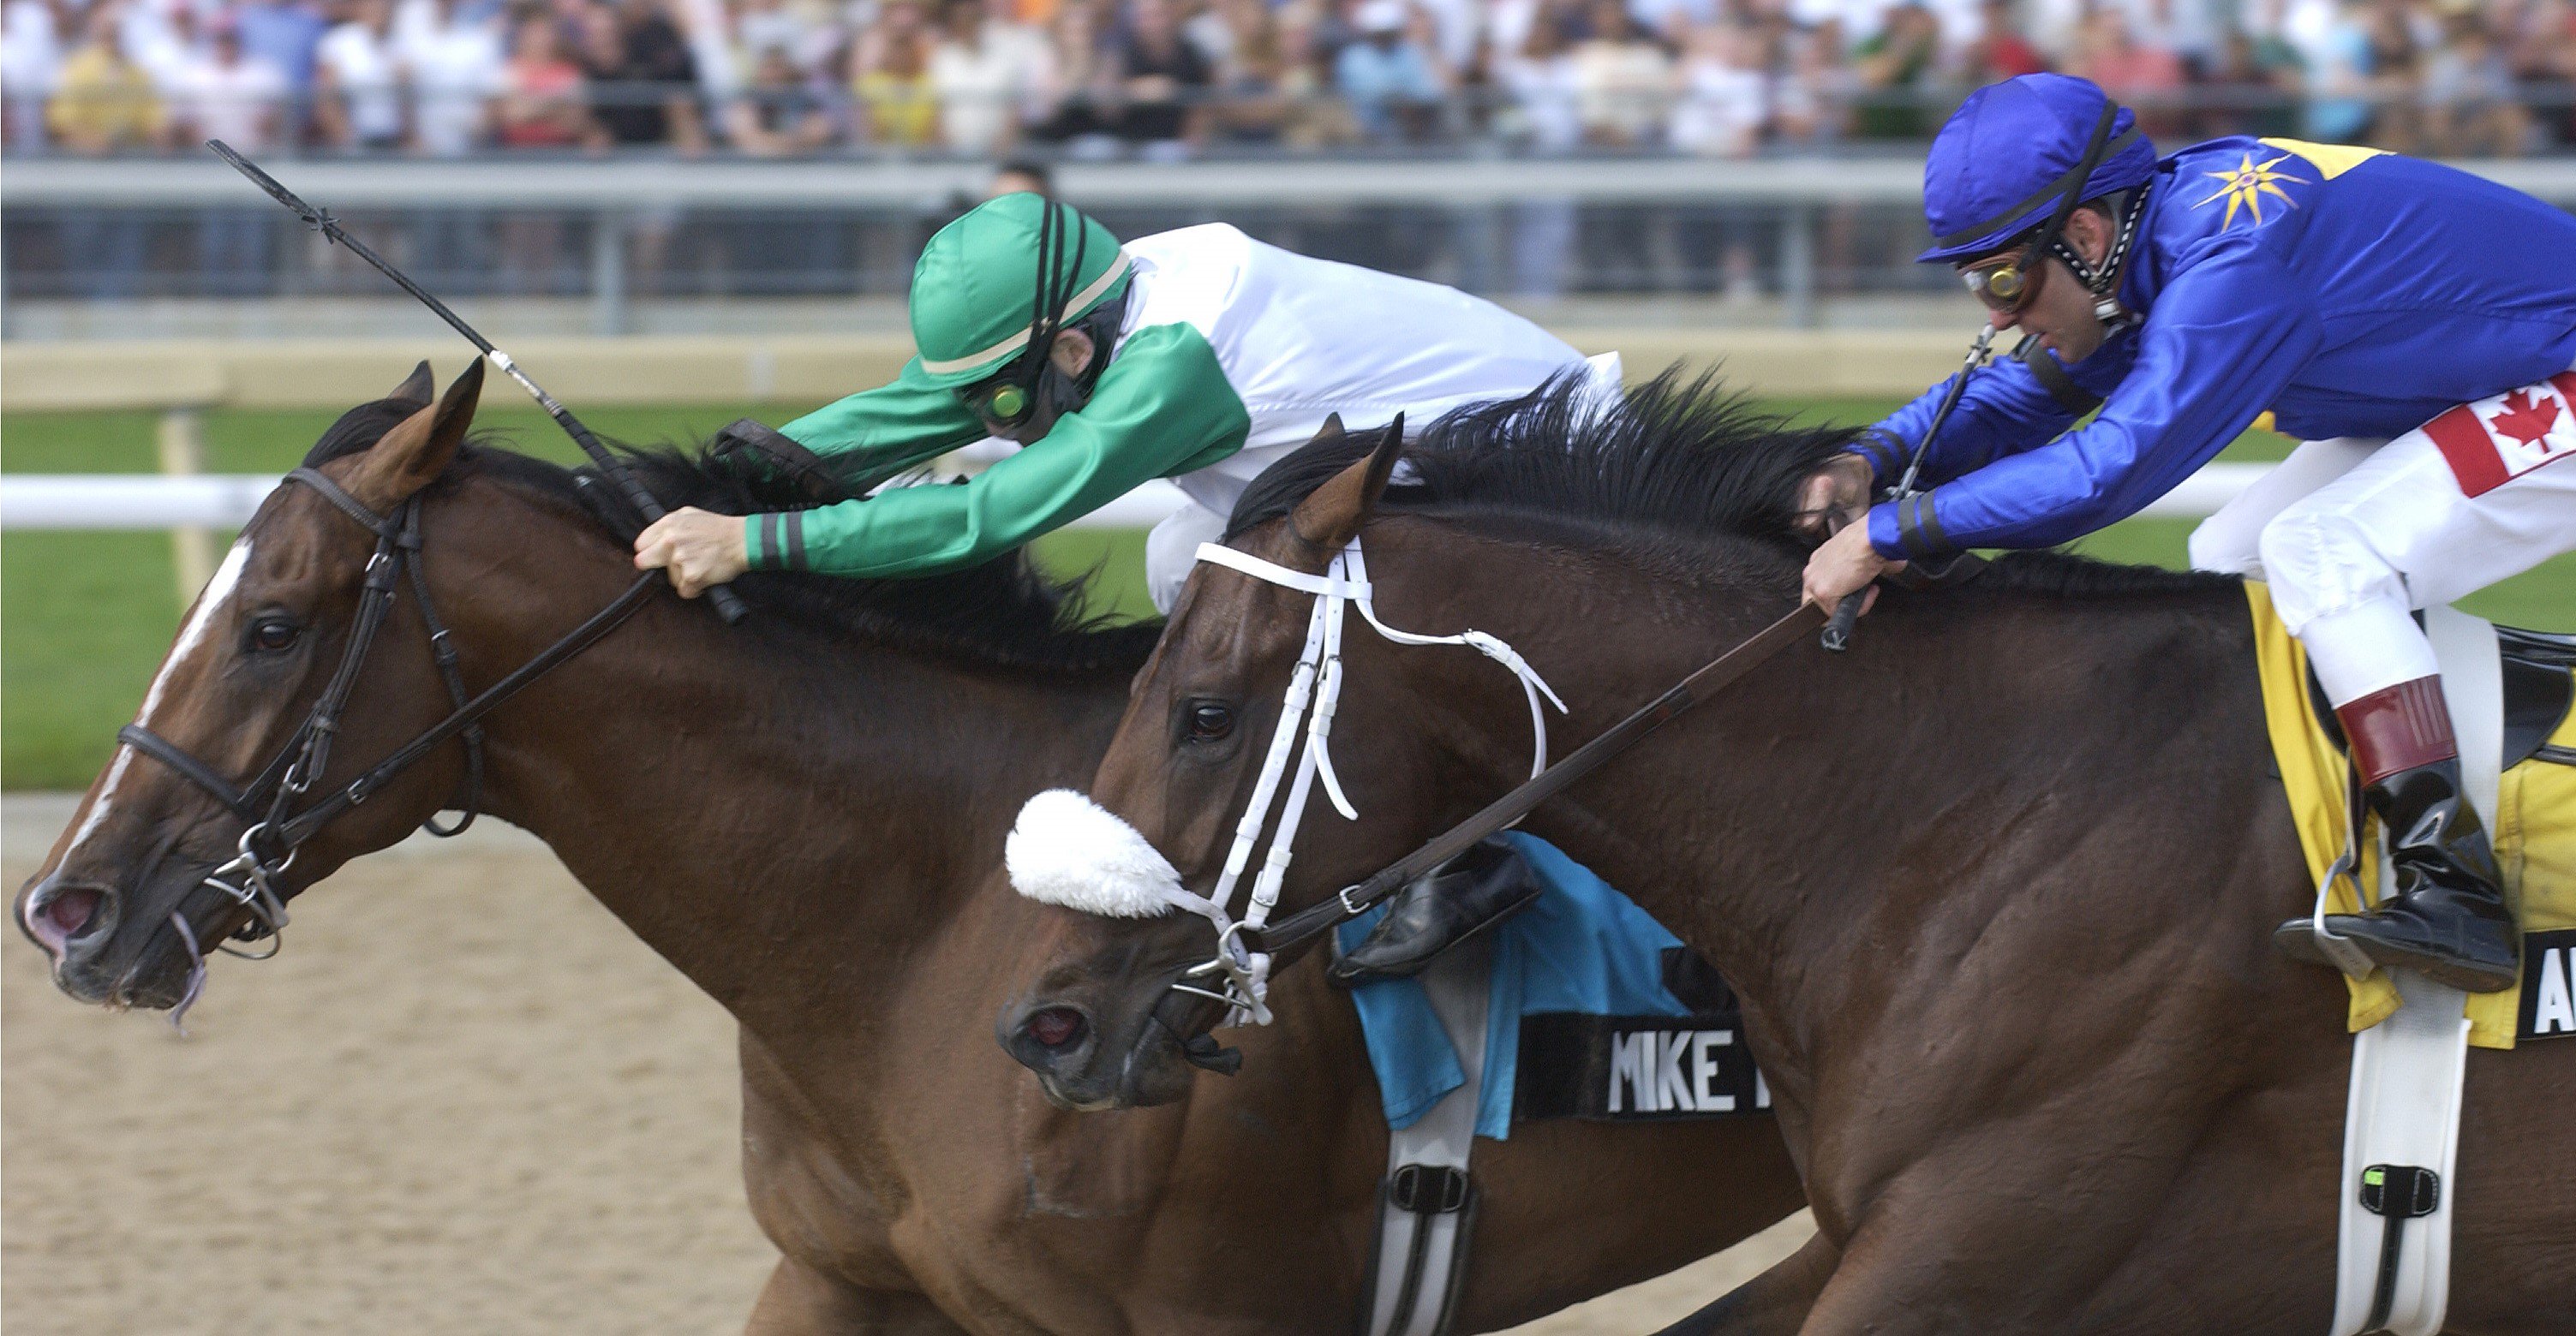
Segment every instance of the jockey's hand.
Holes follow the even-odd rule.
[[[1839,454],[1804,480],[1798,495],[1798,525],[1809,537],[1821,540],[1867,514],[1874,475],[1868,461],[1858,453],[1847,452]]]
[[[657,520],[638,535],[634,545],[636,567],[641,570],[665,568],[675,588],[683,597],[694,598],[711,586],[728,583],[749,569],[743,518],[718,514],[686,506]]]
[[[1866,523],[1848,523],[1813,552],[1803,574],[1804,599],[1832,612],[1846,594],[1870,588],[1870,595],[1862,603],[1864,613],[1875,600],[1875,590],[1869,587],[1881,573],[1904,565],[1881,557],[1870,544]]]

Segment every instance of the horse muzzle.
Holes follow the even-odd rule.
[[[47,953],[50,961],[60,966],[96,949],[111,934],[118,919],[121,897],[113,887],[94,882],[67,880],[56,875],[33,881],[19,896],[15,916],[22,933]]]
[[[20,894],[15,914],[20,930],[46,952],[57,988],[77,1001],[119,1009],[169,1010],[184,1001],[198,959],[184,936],[170,923],[171,912],[135,914],[133,907],[155,899],[148,887],[130,891],[93,880],[67,879],[57,875],[37,881]],[[213,926],[199,927],[205,915],[192,916],[191,929],[200,943],[217,942],[238,916],[219,907]],[[200,874],[185,873],[186,888],[171,897],[181,912],[193,902],[202,907]]]
[[[1103,1025],[1092,1009],[1063,998],[1040,998],[1006,1011],[997,1035],[1006,1051],[1037,1074],[1043,1092],[1059,1107],[1085,1112],[1173,1103],[1187,1093],[1198,1067],[1230,1072],[1231,1050],[1219,1058],[1216,1043],[1202,1032],[1194,1036],[1165,1017],[1162,1005],[1147,1009],[1125,1024]]]

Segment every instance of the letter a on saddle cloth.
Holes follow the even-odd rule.
[[[2452,1180],[2467,1048],[2510,1049],[2518,1040],[2576,1037],[2576,854],[2576,754],[2576,713],[2560,720],[2538,755],[2500,773],[2502,712],[2495,631],[2486,623],[2442,607],[2426,612],[2426,631],[2440,657],[2445,696],[2459,730],[2467,794],[2487,824],[2526,943],[2521,988],[2469,996],[2402,971],[2347,975],[2355,1056],[2347,1112],[2334,1336],[2385,1330],[2409,1336],[2438,1333],[2447,1304]],[[2324,898],[2319,912],[2355,913],[2376,900],[2381,871],[2375,858],[2376,827],[2354,832],[2349,765],[2312,708],[2304,651],[2279,622],[2264,584],[2247,584],[2270,738],[2306,863]]]

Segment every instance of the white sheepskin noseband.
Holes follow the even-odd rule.
[[[1026,803],[1006,841],[1006,868],[1015,889],[1026,898],[1092,913],[1121,918],[1150,918],[1201,901],[1182,887],[1176,870],[1139,831],[1080,792],[1056,788],[1036,794]]]

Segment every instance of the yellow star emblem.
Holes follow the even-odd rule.
[[[2295,208],[2295,201],[2278,186],[2282,182],[2309,184],[2308,180],[2274,169],[2291,155],[2282,154],[2257,165],[2248,151],[2236,169],[2203,173],[2222,182],[2218,190],[2194,205],[2199,207],[2224,198],[2227,202],[2221,228],[2231,225],[2240,206],[2250,212],[2256,225],[2262,223],[2261,198],[2267,194],[2281,201],[2284,206]]]

